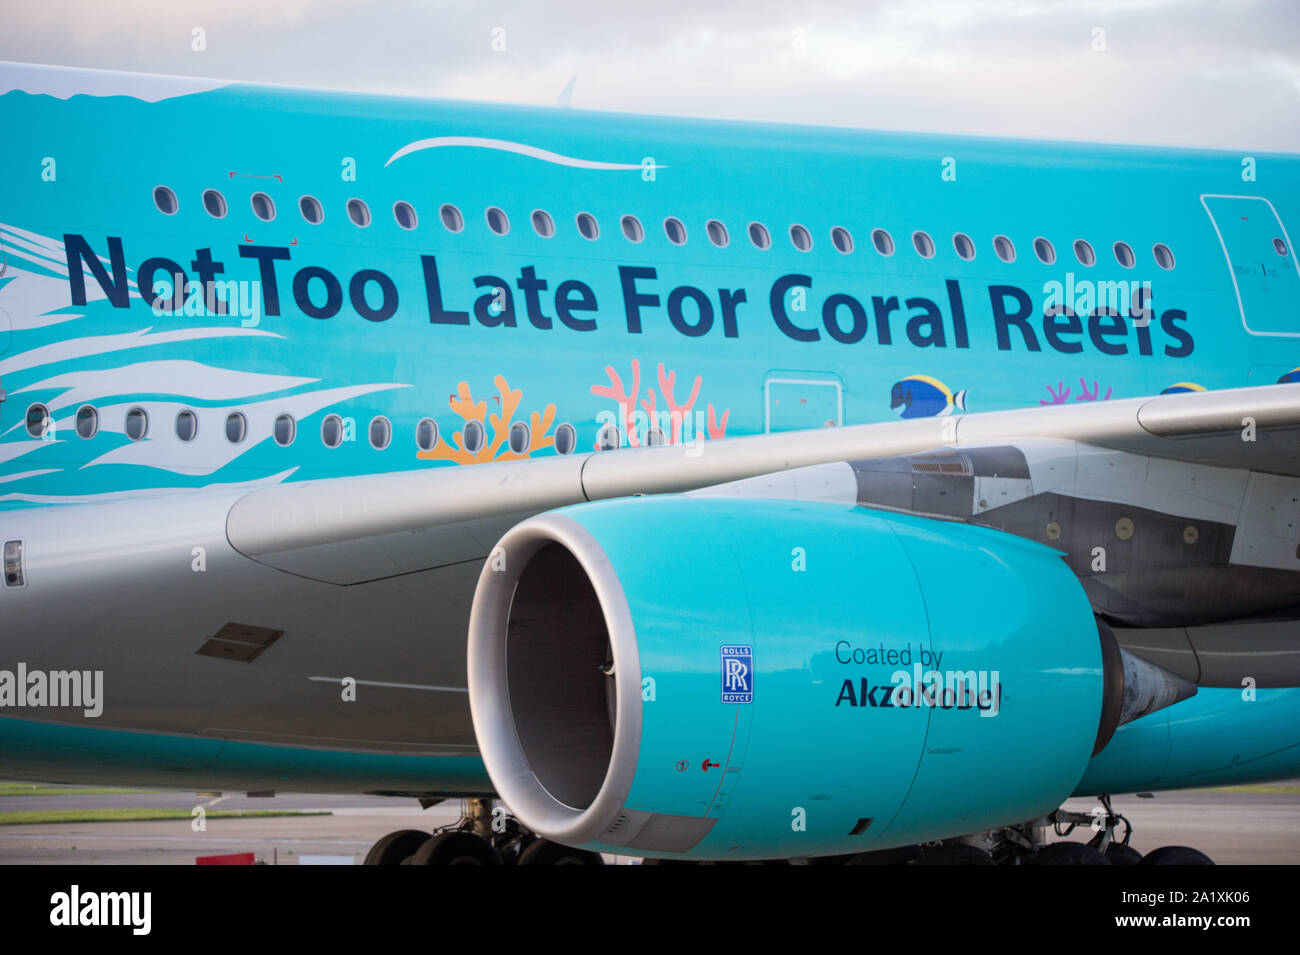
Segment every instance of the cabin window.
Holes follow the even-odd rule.
[[[393,207],[394,218],[399,227],[405,230],[414,230],[418,224],[418,217],[414,207],[407,201],[397,201]]]
[[[323,220],[324,216],[323,205],[314,197],[307,194],[299,198],[299,209],[302,217],[308,224],[319,225]]]
[[[472,419],[466,422],[462,437],[464,449],[471,454],[475,454],[484,447],[486,435],[482,422]]]
[[[147,413],[142,407],[134,407],[127,412],[125,423],[125,433],[130,440],[137,441],[144,439],[148,433],[149,421]]]
[[[1174,255],[1169,247],[1162,243],[1158,243],[1153,246],[1153,255],[1156,262],[1159,267],[1165,270],[1172,270],[1175,265]]]
[[[965,261],[970,261],[974,259],[976,253],[976,249],[974,243],[968,235],[959,232],[953,235],[953,247],[958,257]]]
[[[268,222],[274,220],[276,213],[275,205],[270,196],[262,192],[256,192],[251,196],[250,201],[253,212],[259,220]]]
[[[542,210],[534,210],[531,215],[531,221],[534,229],[537,235],[544,238],[549,238],[554,236],[555,232],[555,226],[552,218],[549,213]]]
[[[97,411],[93,406],[85,405],[80,408],[77,413],[75,426],[77,434],[84,439],[91,439],[97,434],[99,427],[99,416]]]
[[[1085,266],[1092,267],[1096,262],[1096,255],[1092,246],[1086,240],[1078,239],[1073,244],[1073,249],[1079,263]]]
[[[575,427],[571,424],[566,422],[557,427],[554,438],[556,453],[562,455],[569,455],[575,450],[577,441]]]
[[[377,416],[371,420],[369,427],[369,438],[371,446],[377,450],[385,450],[391,442],[392,428],[390,420],[383,416]]]
[[[715,219],[710,219],[706,224],[706,232],[711,242],[719,248],[727,246],[729,242],[729,236],[724,224]]]
[[[873,230],[872,235],[872,239],[873,245],[879,254],[883,256],[890,256],[894,253],[895,247],[892,237],[886,230],[878,228]]]
[[[606,424],[601,429],[598,435],[597,440],[598,450],[602,451],[615,450],[620,449],[622,442],[622,436],[620,431],[614,424]]]
[[[233,412],[227,416],[225,428],[226,437],[229,442],[235,444],[243,442],[247,435],[247,420],[243,413]]]
[[[464,222],[463,217],[460,211],[456,206],[449,204],[445,204],[440,207],[440,217],[444,226],[449,232],[458,233],[462,231],[464,227]]]
[[[509,450],[516,454],[523,455],[528,453],[531,441],[531,435],[529,426],[522,422],[514,422],[509,429],[508,438]]]
[[[348,216],[352,223],[358,227],[363,228],[368,227],[371,222],[371,214],[367,204],[363,201],[359,199],[354,198],[347,201],[346,207]]]
[[[842,227],[836,226],[831,229],[831,236],[833,245],[837,250],[843,254],[849,254],[853,251],[854,245],[852,237],[848,230]]]
[[[807,252],[811,250],[812,246],[812,239],[808,230],[803,225],[795,224],[790,227],[789,232],[791,242],[798,251]]]
[[[1118,241],[1113,244],[1113,252],[1119,265],[1126,269],[1134,268],[1135,263],[1135,255],[1132,248],[1126,242]]]
[[[322,442],[328,448],[337,448],[343,441],[343,423],[341,417],[336,414],[330,414],[323,419],[321,429]]]
[[[224,218],[227,214],[228,208],[225,198],[218,190],[208,189],[202,193],[202,203],[205,210],[211,217],[218,219]]]
[[[1055,263],[1056,259],[1056,255],[1053,244],[1044,237],[1039,237],[1034,240],[1033,246],[1036,257],[1044,264],[1051,265]]]
[[[914,247],[917,253],[923,258],[927,259],[932,258],[935,254],[935,245],[931,237],[926,233],[922,231],[915,231],[912,237]]]
[[[751,222],[748,227],[748,232],[752,243],[757,249],[764,250],[770,248],[771,240],[768,229],[760,223],[756,222]]]
[[[1288,255],[1288,250],[1285,242],[1281,238],[1275,237],[1273,241],[1274,248],[1278,255],[1284,257]]]
[[[494,234],[501,235],[506,235],[509,231],[509,221],[504,211],[497,207],[489,207],[486,211],[486,220],[489,228]]]
[[[687,233],[684,225],[678,218],[670,217],[664,220],[664,227],[665,235],[672,244],[677,245],[681,245],[685,243],[687,238]]]
[[[418,422],[416,430],[416,439],[417,447],[423,451],[430,451],[438,444],[438,426],[435,420],[431,418],[423,418]]]
[[[276,443],[282,447],[286,447],[292,444],[296,436],[296,422],[293,416],[283,412],[274,421],[273,436]]]
[[[582,212],[577,215],[576,222],[579,232],[583,237],[589,240],[596,240],[599,235],[599,226],[594,216],[586,212]]]
[[[165,186],[157,186],[153,191],[153,197],[155,204],[159,211],[166,215],[174,215],[178,210],[178,200],[173,190]]]
[[[197,417],[193,411],[186,409],[179,412],[176,417],[175,428],[177,436],[182,442],[190,442],[196,437],[198,424]]]
[[[1005,262],[1010,263],[1015,261],[1016,255],[1014,245],[1010,239],[1004,235],[996,235],[993,241],[995,253],[999,259]]]
[[[628,240],[634,243],[640,243],[644,238],[644,230],[642,225],[636,217],[631,215],[624,215],[621,219],[621,226],[623,233]]]
[[[26,429],[29,435],[34,438],[42,438],[49,429],[51,422],[47,408],[43,404],[35,403],[27,408],[26,421]]]

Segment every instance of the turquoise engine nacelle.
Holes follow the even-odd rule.
[[[1055,550],[994,530],[833,504],[664,495],[585,504],[529,518],[506,534],[483,568],[471,615],[468,661],[470,699],[478,745],[497,792],[524,824],[553,841],[634,855],[726,859],[818,856],[913,844],[1032,819],[1056,809],[1078,784],[1103,729],[1104,666],[1098,628],[1080,584]]]

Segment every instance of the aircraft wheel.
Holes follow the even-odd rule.
[[[408,829],[389,833],[376,842],[367,853],[363,865],[399,865],[421,847],[430,837],[428,832]]]
[[[518,865],[544,866],[557,865],[570,865],[593,866],[605,864],[603,858],[596,852],[574,848],[544,839],[537,839],[524,850],[518,861]]]
[[[1112,863],[1100,851],[1086,844],[1073,842],[1058,842],[1046,846],[1030,856],[1025,863],[1031,865],[1106,865]]]
[[[1139,864],[1144,865],[1214,865],[1213,861],[1205,854],[1195,849],[1183,846],[1165,846],[1153,850],[1145,855]]]
[[[1131,847],[1116,843],[1112,843],[1107,849],[1104,854],[1107,860],[1113,865],[1136,865],[1142,861],[1142,854]]]
[[[427,866],[476,865],[488,866],[501,864],[501,857],[490,843],[472,832],[460,831],[444,832],[427,839],[412,856],[410,864]]]

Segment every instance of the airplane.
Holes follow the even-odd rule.
[[[0,778],[260,793],[367,793],[463,804],[462,820],[447,831],[396,830],[370,848],[368,864],[597,864],[607,852],[660,864],[770,860],[1008,864],[1207,864],[1194,846],[1135,851],[1110,796],[1300,776],[1300,272],[1287,226],[1300,222],[1300,159],[1294,155],[866,131],[438,101],[6,63],[0,71],[0,542]],[[1053,825],[1093,827],[1091,843],[1051,841]],[[1094,814],[1063,810],[1072,795],[1098,799]]]

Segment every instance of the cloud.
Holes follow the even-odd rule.
[[[1300,5],[1284,0],[1135,0],[1034,3],[1017,0],[910,2],[784,2],[728,0],[708,4],[671,0],[622,8],[591,0],[493,4],[379,2],[354,6],[339,0],[302,0],[103,4],[58,0],[15,7],[7,16],[0,58],[381,92],[509,102],[550,103],[575,73],[574,106],[609,110],[943,132],[1300,151],[1300,124],[1280,119],[1300,115]],[[191,30],[206,29],[207,51],[191,50]]]

